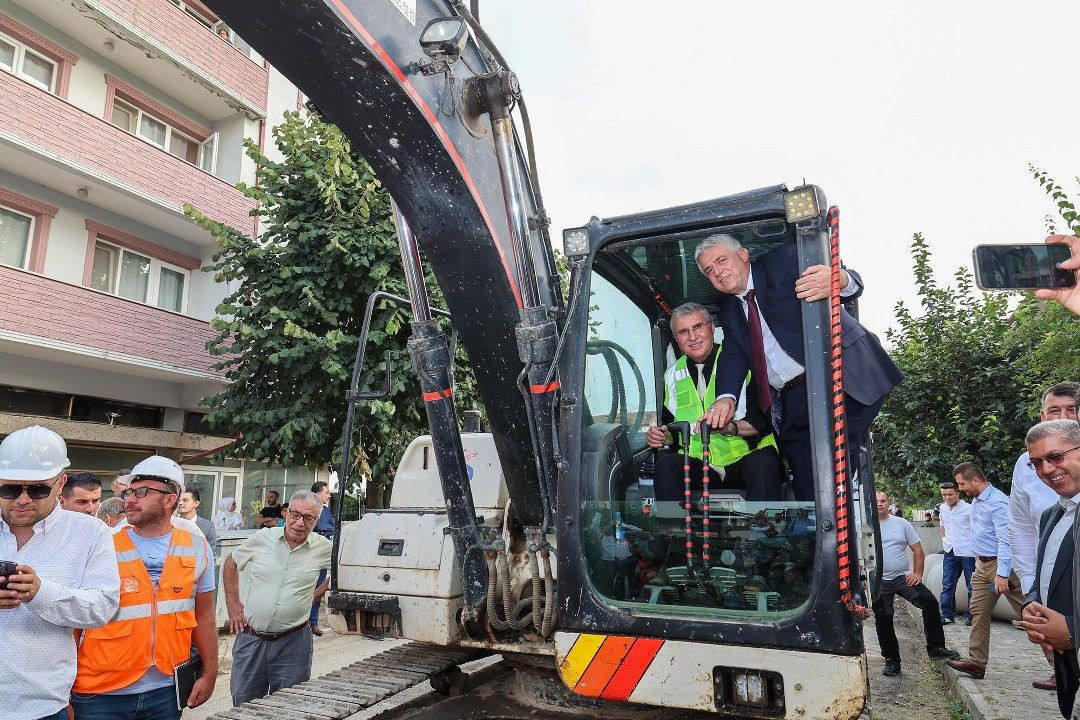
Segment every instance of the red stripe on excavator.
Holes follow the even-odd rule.
[[[452,389],[449,388],[438,391],[423,393],[422,397],[423,401],[427,402],[438,401],[443,399],[452,397]]]
[[[637,638],[601,694],[600,698],[616,701],[626,701],[638,684],[665,641],[656,639],[644,638]]]
[[[516,282],[495,232],[493,224],[481,199],[475,184],[455,146],[431,109],[382,47],[344,4],[343,0],[332,0],[334,5],[348,22],[355,28],[384,66],[396,79],[428,121],[457,167],[484,219],[505,271],[518,307],[524,307],[522,299]]]
[[[530,385],[530,391],[534,394],[543,394],[552,392],[559,389],[561,385],[559,380],[556,380],[546,385],[542,384],[536,384]]]
[[[585,672],[574,687],[574,692],[587,697],[599,697],[616,671],[634,642],[634,637],[609,636],[604,641],[594,656]]]

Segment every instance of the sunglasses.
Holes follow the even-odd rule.
[[[35,484],[25,485],[3,484],[0,487],[0,498],[7,500],[14,500],[19,498],[25,492],[31,500],[41,500],[47,498],[54,489],[52,484]]]

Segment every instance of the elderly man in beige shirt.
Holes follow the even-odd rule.
[[[293,494],[283,515],[285,526],[258,530],[233,552],[224,564],[224,584],[231,628],[237,635],[234,645],[230,689],[234,706],[310,679],[313,650],[313,640],[309,622],[310,607],[326,592],[328,582],[318,583],[320,571],[330,567],[331,542],[312,531],[322,509],[322,502],[313,492],[299,491]],[[241,597],[240,574],[244,576],[244,591]]]

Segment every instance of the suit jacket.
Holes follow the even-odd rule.
[[[802,325],[801,302],[795,294],[794,285],[800,274],[796,243],[786,243],[750,263],[757,305],[766,323],[783,350],[794,360],[805,366]],[[876,337],[841,307],[842,348],[845,393],[864,405],[873,405],[904,378]],[[724,294],[720,302],[720,319],[724,332],[723,348],[717,370],[717,395],[728,394],[738,397],[744,379],[751,366],[749,327],[739,297]],[[858,298],[862,291],[862,281],[854,271],[847,270],[860,289],[849,300]]]
[[[1056,502],[1042,514],[1040,521],[1040,536],[1037,555],[1035,581],[1027,597],[1028,602],[1036,601],[1064,615],[1071,635],[1076,638],[1073,601],[1072,584],[1074,546],[1072,532],[1067,532],[1057,548],[1048,547],[1048,541],[1054,527],[1064,514],[1064,509]],[[1071,711],[1075,695],[1080,684],[1080,669],[1075,652],[1054,652],[1055,672],[1057,676],[1057,691],[1060,711],[1065,718],[1071,717]],[[1057,553],[1048,587],[1047,597],[1041,597],[1041,576],[1043,560],[1047,552]]]

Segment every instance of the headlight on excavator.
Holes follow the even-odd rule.
[[[563,229],[563,253],[568,258],[581,258],[586,257],[589,253],[589,235],[587,227]]]
[[[420,44],[425,54],[433,58],[444,57],[455,59],[459,56],[465,44],[467,37],[467,27],[464,19],[457,17],[436,17],[430,21],[424,29],[419,39]]]
[[[807,186],[787,193],[784,197],[786,220],[791,223],[815,217],[819,214],[815,187]]]

